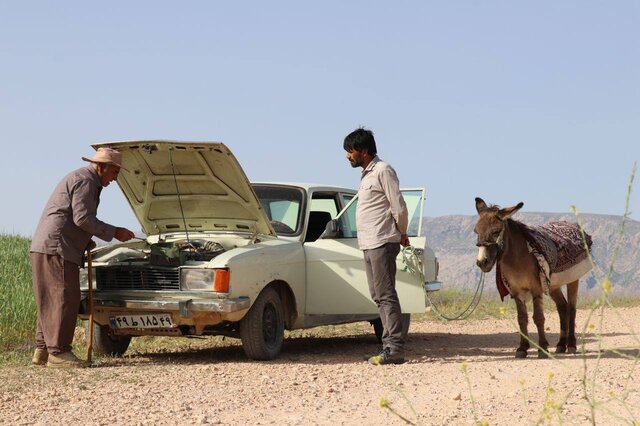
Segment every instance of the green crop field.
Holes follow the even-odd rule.
[[[0,295],[0,352],[8,352],[16,350],[23,350],[29,348],[33,339],[36,317],[36,309],[32,290],[31,271],[29,255],[30,240],[23,237],[7,235],[0,235]]]

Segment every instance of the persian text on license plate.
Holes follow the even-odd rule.
[[[144,314],[122,315],[116,315],[110,316],[110,323],[113,328],[162,328],[173,327],[174,325],[170,314],[160,313],[158,314]]]

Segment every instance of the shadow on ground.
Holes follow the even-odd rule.
[[[441,363],[469,361],[478,362],[489,362],[498,359],[513,359],[519,339],[519,334],[512,331],[479,335],[475,334],[432,333],[410,333],[406,348],[406,358],[409,363]],[[372,354],[380,347],[373,335],[348,335],[335,337],[293,337],[285,339],[281,354],[277,359],[265,362],[272,364],[301,364],[310,365],[363,363],[363,355]],[[183,349],[163,349],[133,352],[122,358],[102,358],[97,366],[106,366],[141,364],[201,364],[246,363],[261,362],[247,359],[238,339],[228,339],[224,342],[207,346],[205,338],[202,347]],[[558,354],[558,358],[573,358],[577,357],[596,358],[638,357],[639,353],[637,349],[620,349],[615,351],[608,349],[603,349],[599,352],[590,350],[578,355]],[[553,333],[547,333],[552,353],[559,336]],[[528,360],[537,360],[537,350],[531,347]],[[597,341],[595,337],[586,339],[585,344],[590,345]],[[623,333],[610,333],[603,338],[626,335]],[[531,338],[536,341],[538,335],[532,334]]]

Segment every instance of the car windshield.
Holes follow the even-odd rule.
[[[304,198],[302,190],[298,188],[282,186],[273,186],[257,184],[252,186],[275,231],[278,235],[291,236],[300,234],[302,221],[301,214],[303,210],[302,207]]]

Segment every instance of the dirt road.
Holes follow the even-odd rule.
[[[450,323],[426,322],[412,324],[407,349],[408,363],[396,366],[371,366],[362,360],[362,355],[376,350],[376,342],[367,325],[323,328],[295,334],[286,340],[281,358],[271,362],[255,362],[247,360],[238,342],[232,339],[211,338],[182,350],[166,349],[152,352],[134,348],[124,359],[98,358],[95,368],[67,371],[27,366],[0,369],[0,423],[61,425],[86,424],[278,424],[340,424],[351,425],[406,424],[389,409],[380,407],[387,400],[390,408],[413,423],[428,425],[470,425],[483,420],[492,425],[523,425],[541,421],[553,424],[589,424],[594,414],[597,424],[621,424],[640,420],[639,380],[636,365],[640,342],[634,331],[623,323],[634,324],[640,316],[640,308],[621,308],[604,312],[601,340],[597,336],[601,319],[596,316],[588,321],[594,326],[586,337],[586,353],[577,356],[563,355],[556,360],[538,359],[534,350],[525,360],[513,358],[518,339],[514,318],[464,321]],[[557,342],[557,318],[548,314],[547,323],[551,344]],[[587,323],[588,311],[578,311],[578,325],[581,330]],[[592,414],[588,398],[599,405]]]

